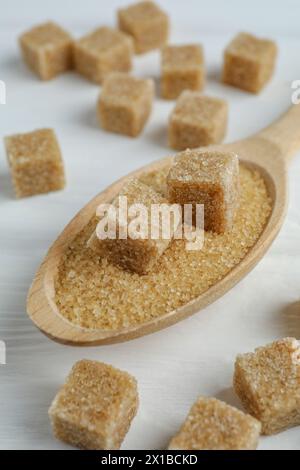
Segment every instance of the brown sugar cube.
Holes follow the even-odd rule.
[[[129,374],[104,363],[88,360],[81,360],[74,365],[66,381],[54,399],[48,411],[54,434],[60,440],[78,448],[92,450],[114,450],[119,449],[132,421],[136,414],[138,406],[138,394],[136,380]]]
[[[84,37],[74,43],[74,64],[77,71],[88,79],[96,83],[101,84],[106,76],[110,73],[116,71],[123,72],[127,72],[131,70],[132,64],[133,47],[132,40],[129,36],[120,31],[106,27],[102,27]]]
[[[260,423],[256,419],[221,401],[214,398],[208,398],[200,397],[192,407],[184,423],[177,434],[171,441],[168,448],[170,450],[254,450],[257,448],[261,427]]]
[[[234,378],[234,387],[237,394],[248,412],[261,421],[263,434],[268,435],[277,433],[285,429],[293,426],[300,425],[300,342],[293,338],[286,338],[256,349],[254,353],[250,353],[239,355],[236,360]]]
[[[228,108],[227,103],[223,100],[216,98],[204,96],[198,92],[186,90],[181,94],[176,103],[176,105],[169,118],[168,131],[168,136],[169,146],[177,150],[184,150],[188,148],[194,148],[222,142],[225,135],[227,126]]]
[[[193,222],[195,223],[196,204],[204,204],[204,226],[205,230],[220,233],[233,229],[232,228],[239,201],[239,162],[238,158],[235,154],[227,152],[208,151],[198,150],[187,150],[178,154],[173,165],[170,170],[167,178],[168,198],[171,203],[186,204],[193,204]]]
[[[260,39],[250,34],[244,33],[240,33],[233,39],[224,52],[224,57],[223,74],[222,79],[224,83],[234,86],[253,93],[259,93],[270,79],[274,70],[277,53],[277,46],[272,40]]]
[[[158,220],[153,216],[151,211],[153,206],[169,209],[172,209],[165,198],[150,187],[142,183],[138,179],[133,178],[123,187],[118,195],[114,200],[112,204],[116,209],[120,208],[120,197],[125,197],[128,209],[136,204],[143,205],[146,211],[146,215],[141,217],[147,232],[133,233],[129,231],[130,224],[135,217],[128,216],[127,220],[122,220],[117,209],[116,227],[116,235],[115,239],[109,238],[101,239],[96,229],[97,241],[94,233],[88,242],[88,246],[96,251],[101,255],[105,255],[111,263],[125,270],[136,273],[140,275],[148,273],[171,243],[175,232],[181,220],[181,212],[177,205],[170,212],[170,231],[164,235],[162,217]],[[123,237],[124,230],[127,236]]]
[[[205,77],[204,76],[204,67],[203,50],[200,45],[192,45],[170,46],[166,46],[162,49],[161,62],[161,94],[164,99],[175,99],[186,89],[197,91],[203,89]]]
[[[102,128],[108,131],[123,134],[134,137],[141,133],[151,112],[154,93],[154,82],[150,79],[140,79],[121,73],[113,73],[105,80],[98,103],[98,111],[99,121]]]
[[[152,1],[141,1],[118,11],[118,25],[121,30],[131,35],[134,41],[135,51],[138,54],[162,47],[167,42],[169,34],[169,20],[167,15]]]
[[[21,35],[19,42],[24,60],[31,69],[43,80],[49,80],[58,75],[72,68],[72,45],[73,41],[70,34],[54,23],[48,22],[35,27]]]
[[[54,131],[51,129],[41,129],[29,133],[13,135],[5,138],[5,142],[6,150],[16,196],[19,198],[40,194],[63,189],[65,185],[65,181],[64,168],[60,150]]]

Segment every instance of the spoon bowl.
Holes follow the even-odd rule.
[[[247,273],[251,271],[264,255],[277,235],[283,223],[286,214],[288,198],[287,193],[287,164],[291,156],[300,146],[300,108],[295,105],[277,121],[256,135],[234,143],[210,147],[224,151],[232,151],[238,154],[242,165],[257,169],[264,179],[272,204],[272,211],[264,229],[257,241],[242,260],[222,279],[198,297],[184,305],[142,324],[114,330],[89,329],[78,326],[70,322],[61,315],[55,302],[55,278],[60,260],[69,244],[91,219],[100,203],[109,202],[116,196],[125,182],[133,176],[137,177],[143,173],[161,169],[172,162],[172,157],[166,158],[135,171],[117,181],[95,197],[74,217],[54,243],[48,252],[34,279],[28,295],[27,304],[27,312],[32,321],[41,331],[54,340],[65,344],[80,345],[95,345],[115,343],[130,340],[154,332],[171,325],[201,310],[222,296],[243,278]]]

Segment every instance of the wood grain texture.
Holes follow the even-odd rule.
[[[37,327],[52,339],[66,344],[81,345],[99,345],[125,341],[154,332],[173,324],[187,317],[209,305],[228,291],[244,277],[258,262],[263,256],[280,230],[285,216],[287,204],[287,170],[286,166],[288,159],[300,146],[300,107],[294,105],[285,115],[261,132],[250,138],[231,144],[227,144],[214,147],[219,150],[231,150],[237,153],[244,164],[253,166],[259,170],[265,179],[272,202],[272,212],[268,222],[260,238],[244,258],[228,275],[197,298],[185,305],[141,325],[112,331],[85,329],[70,323],[60,315],[54,300],[54,280],[58,265],[65,248],[83,228],[95,212],[97,206],[101,203],[109,201],[118,193],[122,185],[132,176],[139,176],[140,173],[159,169],[170,163],[170,157],[149,165],[131,173],[110,186],[104,191],[91,200],[74,218],[52,246],[36,275],[28,295],[27,310],[30,317]]]

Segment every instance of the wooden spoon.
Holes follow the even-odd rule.
[[[117,181],[90,201],[75,217],[67,226],[50,249],[38,271],[28,294],[27,305],[28,315],[39,329],[54,340],[67,344],[80,345],[96,345],[114,343],[128,340],[154,332],[177,322],[202,309],[223,295],[245,276],[258,262],[263,256],[278,233],[283,223],[287,207],[287,165],[289,158],[300,146],[300,106],[294,105],[277,121],[259,133],[249,138],[230,144],[219,145],[218,150],[231,150],[237,153],[244,164],[258,168],[264,178],[273,203],[271,216],[262,234],[256,243],[240,263],[236,266],[221,280],[197,298],[185,305],[177,309],[143,324],[118,330],[107,331],[98,329],[85,329],[68,322],[59,312],[55,302],[54,278],[59,263],[64,251],[71,241],[84,227],[95,213],[96,207],[101,203],[111,200],[118,192],[124,183],[129,177],[138,176],[142,173],[159,169],[170,163],[170,158],[166,158],[142,168]]]

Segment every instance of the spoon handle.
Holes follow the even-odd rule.
[[[282,156],[288,163],[291,159],[291,158],[300,148],[300,105],[292,105],[289,110],[285,113],[277,120],[269,126],[262,130],[257,136],[267,140],[276,145]]]

